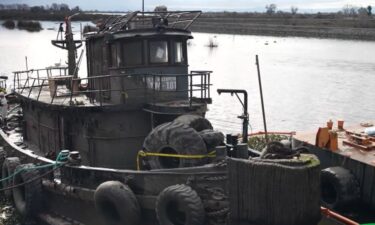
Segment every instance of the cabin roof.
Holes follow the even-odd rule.
[[[201,11],[173,11],[151,12],[143,12],[137,11],[123,15],[110,17],[105,21],[99,24],[99,31],[90,33],[86,35],[86,39],[99,38],[108,35],[112,35],[116,38],[119,37],[152,36],[159,35],[184,36],[190,38],[192,38],[189,28],[197,18],[201,15]]]
[[[127,38],[142,37],[146,38],[149,37],[162,36],[179,37],[183,37],[187,39],[192,39],[193,37],[190,31],[180,29],[172,28],[157,29],[155,28],[146,28],[144,29],[128,30],[124,30],[118,31],[114,33],[109,34],[103,33],[91,33],[87,35],[86,34],[86,39],[90,39],[101,38],[106,36],[113,40],[118,39]]]

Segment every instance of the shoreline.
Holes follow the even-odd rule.
[[[261,13],[233,13],[225,12],[223,13],[203,13],[192,25],[190,29],[194,32],[245,35],[254,35],[284,37],[296,37],[319,38],[352,40],[375,41],[375,18],[372,16],[365,17],[361,16],[353,17],[346,17],[335,13],[327,14],[299,14],[293,15],[289,13],[280,13],[272,15]],[[47,21],[63,21],[67,12],[49,12],[37,13],[14,11],[1,11],[0,20],[24,20]],[[96,21],[107,18],[111,15],[106,14],[92,13],[83,13],[74,17],[74,21]]]
[[[300,14],[296,15],[286,14],[277,15],[255,14],[246,15],[240,14],[236,14],[233,16],[218,14],[211,15],[209,14],[204,14],[190,27],[193,32],[215,33],[228,34],[254,35],[285,37],[302,37],[354,40],[375,41],[375,19],[372,17],[347,17],[337,18],[335,14],[323,16],[319,16],[315,14],[310,15]]]

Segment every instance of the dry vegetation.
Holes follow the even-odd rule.
[[[356,14],[357,15],[346,15],[341,12],[337,13],[324,14],[320,13],[316,14],[300,14],[286,13],[282,12],[269,14],[265,13],[235,13],[226,12],[222,13],[204,13],[192,26],[192,31],[238,34],[262,35],[281,36],[292,36],[315,37],[351,39],[375,40],[375,19],[373,16]]]

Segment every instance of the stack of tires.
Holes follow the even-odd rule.
[[[146,138],[143,145],[144,151],[147,153],[156,153],[176,155],[190,155],[194,156],[201,155],[206,155],[215,149],[215,147],[223,143],[224,139],[224,135],[220,132],[214,130],[210,122],[206,119],[198,115],[182,115],[174,120],[174,121],[162,124],[153,129]],[[209,162],[208,158],[182,158],[174,157],[148,156],[145,163],[149,169],[159,169],[176,168],[198,166],[203,165]]]
[[[155,211],[158,222],[159,225],[203,225],[205,221],[205,213],[203,204],[201,199],[198,195],[196,191],[189,186],[184,184],[177,184],[165,188],[156,198]],[[94,195],[96,209],[107,224],[116,225],[128,224],[137,225],[142,221],[141,208],[136,196],[129,186],[119,181],[107,181],[98,186]]]

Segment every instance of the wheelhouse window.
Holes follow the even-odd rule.
[[[149,43],[149,55],[150,63],[168,63],[168,42],[166,41],[152,41],[150,42]]]
[[[183,49],[183,43],[180,41],[176,42],[174,42],[174,62],[177,63],[184,63],[185,61],[185,59]]]
[[[124,57],[125,65],[128,66],[140,65],[143,64],[143,45],[142,41],[135,41],[131,42],[128,42],[123,44]]]
[[[117,49],[116,48],[116,57],[117,61],[116,59],[117,64],[116,62],[117,67],[122,67],[123,65],[123,59],[121,50]],[[117,48],[117,44],[116,47]]]

